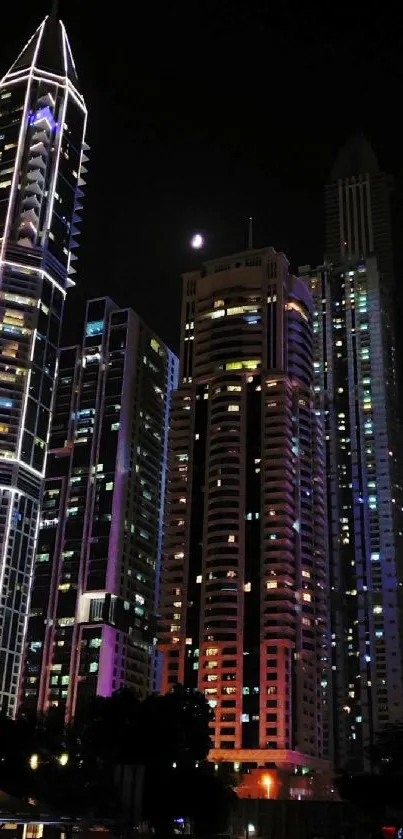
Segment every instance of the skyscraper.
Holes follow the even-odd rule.
[[[45,467],[61,321],[65,296],[71,280],[83,183],[86,113],[64,25],[53,14],[45,19],[0,83],[0,708],[15,713],[24,634],[28,610],[33,562],[39,519],[40,496]]]
[[[177,682],[202,690],[214,711],[212,759],[252,765],[275,764],[294,771],[296,767],[324,767],[330,749],[327,713],[329,648],[327,602],[327,566],[322,428],[313,406],[312,303],[307,283],[290,275],[286,256],[268,247],[206,262],[201,271],[183,275],[183,285],[179,390],[174,394],[171,427],[168,507],[161,596],[163,689],[168,690]]]
[[[389,200],[389,179],[381,172],[368,142],[361,136],[355,136],[342,151],[332,173],[332,181],[326,190],[327,252],[328,264],[310,274],[314,301],[314,344],[315,388],[318,404],[325,418],[329,514],[335,740],[337,766],[363,767],[365,749],[384,725],[401,719],[403,714],[402,628],[401,624],[403,572],[403,507],[401,457],[398,444],[399,426],[397,410],[395,343],[392,308],[394,283]]]
[[[177,384],[177,359],[132,310],[120,310],[108,297],[88,302],[81,347],[66,347],[60,351],[59,374],[52,425],[27,638],[25,667],[21,698],[24,707],[45,711],[51,707],[63,709],[68,719],[94,694],[106,695],[125,685],[142,698],[155,687],[155,613],[162,543],[168,429],[171,391]]]

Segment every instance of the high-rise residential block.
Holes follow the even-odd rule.
[[[379,730],[403,718],[402,626],[403,590],[403,503],[396,374],[395,341],[392,306],[394,282],[389,199],[389,179],[382,173],[366,140],[358,135],[341,152],[332,173],[332,181],[326,191],[327,251],[329,263],[310,273],[314,305],[314,354],[316,399],[325,423],[331,595],[335,742],[336,765],[358,769],[365,765],[366,748],[372,744]]]
[[[171,423],[168,500],[161,594],[163,689],[168,691],[176,682],[202,690],[214,712],[211,759],[258,766],[273,765],[295,772],[298,767],[324,768],[330,753],[328,714],[329,670],[328,576],[322,424],[314,409],[312,342],[312,301],[308,283],[291,275],[286,257],[269,247],[206,262],[200,271],[183,275],[183,285],[179,390],[174,394]]]
[[[64,711],[67,720],[94,694],[107,696],[120,687],[130,687],[140,699],[156,686],[156,605],[162,544],[170,397],[177,382],[177,359],[131,309],[120,310],[109,298],[99,298],[88,302],[81,347],[66,347],[60,351],[59,372],[50,441],[26,648],[26,657],[21,694],[22,707],[45,711],[54,706]]]
[[[24,637],[29,604],[34,554],[38,528],[40,498],[45,469],[61,321],[65,296],[71,281],[83,183],[86,113],[65,28],[54,14],[45,19],[0,83],[0,709],[15,714]]]

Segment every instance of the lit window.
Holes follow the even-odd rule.
[[[235,536],[234,534],[230,534],[228,537],[228,543],[234,543],[235,541]]]
[[[86,327],[86,336],[89,337],[102,334],[104,327],[104,320],[98,320],[96,321],[91,321],[87,322]]]
[[[241,407],[237,404],[230,404],[227,409],[229,413],[230,412],[239,412],[240,408]]]
[[[306,602],[311,602],[312,598],[311,594],[308,592],[304,592],[302,596],[303,600]]]
[[[105,486],[105,490],[108,491],[112,491],[114,486],[114,482],[107,482]]]
[[[202,575],[197,575],[196,578],[196,582],[197,584],[201,584],[202,582]]]

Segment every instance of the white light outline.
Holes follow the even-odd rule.
[[[34,266],[27,266],[20,263],[9,260],[3,260],[3,264],[8,266],[18,268],[24,272],[28,272],[27,271],[41,275],[41,279],[45,278],[55,286],[66,297],[66,291],[47,271],[42,268],[37,268]]]
[[[27,114],[31,91],[33,64],[30,68],[27,79],[27,86],[18,140],[14,171],[10,191],[7,213],[4,227],[4,231],[0,253],[0,284],[1,282],[1,264],[3,260],[5,245],[8,240],[11,214],[15,204],[17,183],[20,175],[20,169],[21,159],[24,149],[23,139],[25,139]],[[43,32],[45,20],[40,27],[41,31],[34,54],[33,65],[36,60]],[[0,90],[3,85],[3,81],[0,85]]]
[[[20,164],[24,146],[23,140],[25,136],[28,107],[30,100],[32,78],[31,74],[32,70],[31,66],[28,76],[24,105],[19,134],[15,162],[15,167],[9,197],[8,206],[0,252],[0,285],[2,281],[2,265],[4,264],[3,257],[5,246],[8,240],[11,213],[15,203],[17,182],[19,177]],[[0,592],[2,591],[6,561],[6,555],[8,544],[11,525],[11,519],[13,504],[11,499],[9,506],[8,514],[1,556],[0,581]],[[41,30],[35,50],[33,63],[36,61],[45,21],[44,21],[34,34]],[[3,87],[4,79],[0,85],[0,89]]]
[[[14,84],[26,82],[26,89],[15,158],[14,169],[9,195],[8,206],[3,235],[0,240],[0,285],[3,266],[7,266],[35,276],[42,280],[45,278],[66,297],[66,290],[46,270],[25,265],[4,258],[5,250],[9,239],[10,223],[15,206],[22,157],[25,147],[27,119],[31,97],[33,81],[44,81],[64,90],[64,102],[62,107],[63,119],[54,170],[50,201],[48,202],[46,231],[48,231],[52,215],[66,111],[69,93],[74,102],[83,113],[84,121],[77,186],[81,171],[85,142],[85,135],[88,115],[83,96],[78,91],[68,76],[68,65],[67,50],[75,72],[75,66],[65,28],[61,21],[63,54],[65,77],[35,67],[48,15],[33,34],[20,53],[12,66],[0,82],[0,90]],[[22,397],[23,405],[17,440],[17,459],[0,458],[0,462],[6,462],[12,471],[15,464],[38,478],[42,485],[45,476],[50,434],[50,422],[48,428],[43,472],[38,471],[21,460],[21,452],[35,344],[37,333],[35,328],[32,338],[28,375]],[[40,500],[9,485],[0,489],[10,493],[3,544],[0,556],[0,592],[3,586],[8,547],[15,497],[24,496],[31,498],[38,504],[38,512],[35,529],[33,562],[30,574],[28,603],[31,595],[35,554],[40,525]],[[16,64],[35,37],[37,38],[33,59],[29,67],[13,71],[12,67]],[[24,644],[28,622],[28,610],[25,615],[20,615],[24,621]],[[19,675],[18,679],[20,688],[22,657],[21,652]],[[66,287],[74,284],[66,274]],[[15,714],[18,701],[18,692],[13,712]],[[50,414],[52,417],[54,390]],[[70,266],[70,253],[69,253],[67,273]]]

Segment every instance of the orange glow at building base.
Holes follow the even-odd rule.
[[[268,771],[264,769],[255,769],[243,776],[236,790],[238,797],[244,798],[277,799],[281,784],[279,780],[278,775],[275,771]]]

